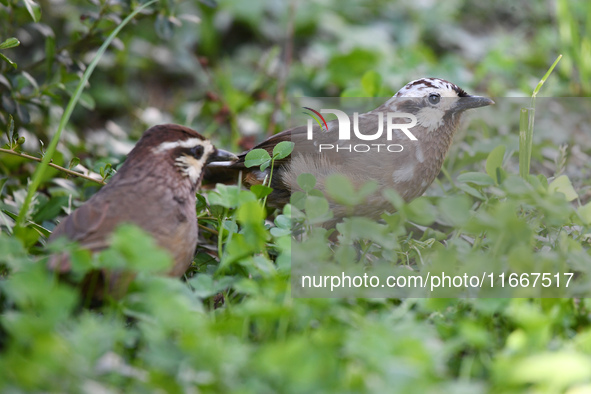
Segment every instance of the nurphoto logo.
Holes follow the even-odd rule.
[[[321,143],[317,145],[319,153],[332,150],[338,152],[342,151],[363,153],[373,151],[400,152],[404,149],[402,145],[398,144],[392,144],[376,143],[368,144],[364,143],[347,145],[344,141],[352,141],[351,130],[353,130],[354,138],[361,141],[374,141],[382,138],[384,130],[384,112],[378,112],[377,125],[364,123],[360,129],[359,112],[353,112],[353,126],[351,129],[351,118],[343,111],[335,109],[321,109],[319,112],[309,107],[303,107],[314,114],[307,113],[312,119],[308,119],[307,124],[307,140],[314,140],[313,124],[312,120],[313,118],[319,126],[321,131],[325,133],[329,131],[328,125],[322,114],[332,113],[337,117],[338,133],[338,143]],[[416,116],[410,113],[402,112],[386,112],[386,141],[393,141],[393,130],[401,130],[410,141],[417,141],[417,138],[409,130],[417,124],[417,120]],[[407,118],[411,122],[397,123]],[[377,131],[372,133],[370,132],[377,127]]]

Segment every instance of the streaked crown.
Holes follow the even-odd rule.
[[[456,85],[448,81],[437,78],[421,78],[408,83],[395,94],[395,97],[425,97],[432,93],[436,93],[443,97],[468,97],[470,96],[462,89]]]

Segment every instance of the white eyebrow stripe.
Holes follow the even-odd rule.
[[[158,146],[154,148],[155,152],[159,153],[179,147],[186,148],[191,148],[200,145],[207,147],[212,144],[209,141],[198,138],[190,138],[186,140],[171,141],[162,143]]]

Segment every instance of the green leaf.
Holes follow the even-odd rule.
[[[20,45],[20,41],[17,39],[13,37],[11,38],[10,38],[1,43],[0,44],[0,50],[12,48],[17,46]]]
[[[80,97],[80,104],[85,108],[89,110],[94,110],[95,108],[95,103],[94,99],[89,93],[83,92]]]
[[[466,195],[459,195],[457,196],[447,197],[439,199],[438,204],[437,204],[442,216],[455,226],[461,226],[467,222],[470,216],[471,201]]]
[[[218,280],[214,280],[211,275],[207,274],[198,274],[189,280],[189,282],[194,289],[194,293],[197,297],[201,298],[205,298],[213,296],[227,288],[231,283],[235,279],[231,277],[223,277]]]
[[[336,201],[342,204],[349,205],[355,205],[356,199],[354,198],[355,192],[354,188],[350,180],[345,176],[341,174],[333,174],[326,178],[325,185],[327,194]]]
[[[473,183],[473,184],[486,186],[495,184],[495,181],[488,175],[483,173],[477,172],[469,172],[461,174],[457,177],[458,182],[469,183]]]
[[[303,191],[308,192],[315,188],[316,183],[316,179],[313,174],[307,173],[303,173],[298,176],[297,181],[298,185],[302,188]]]
[[[4,59],[7,62],[16,69],[17,68],[17,64],[7,57],[1,53],[0,54],[0,58]]]
[[[305,192],[297,191],[293,193],[292,193],[290,197],[290,204],[297,208],[301,210],[304,209],[304,205],[307,197]]]
[[[382,193],[383,197],[392,204],[392,206],[398,210],[400,210],[404,205],[404,201],[402,197],[393,189],[385,189]]]
[[[436,217],[436,211],[435,207],[431,204],[427,198],[423,197],[419,197],[408,204],[404,209],[405,212],[408,216],[409,220],[417,223],[422,225],[429,226],[435,221]]]
[[[282,141],[275,146],[273,150],[273,159],[280,160],[285,158],[291,154],[293,150],[295,145],[293,142],[289,141]]]
[[[272,161],[270,160],[268,160],[261,164],[260,169],[260,171],[264,171],[271,165]]]
[[[80,163],[80,159],[77,157],[75,157],[71,159],[69,165],[68,164],[68,169],[71,169],[75,167]]]
[[[371,70],[366,72],[363,76],[361,80],[361,85],[363,89],[365,94],[369,97],[373,97],[377,95],[380,90],[382,79],[379,73],[375,71]]]
[[[489,154],[486,163],[486,171],[489,176],[494,180],[496,184],[500,184],[501,180],[497,178],[497,168],[501,168],[506,148],[503,144],[493,149]]]
[[[251,191],[241,190],[239,186],[231,185],[217,184],[215,190],[209,193],[208,198],[211,205],[217,205],[229,208],[234,208],[245,202],[256,201],[256,196]]]
[[[264,207],[257,201],[251,201],[245,203],[238,208],[237,212],[236,217],[238,221],[242,224],[259,224],[263,222],[265,218],[266,213]]]
[[[261,166],[266,163],[271,161],[271,157],[267,151],[263,149],[253,149],[246,155],[245,160],[245,167],[249,168],[257,166]],[[265,170],[262,167],[261,170]]]
[[[564,194],[567,201],[571,201],[578,198],[578,194],[574,189],[570,180],[567,175],[561,175],[552,181],[548,187],[548,192],[551,194],[557,192]]]
[[[468,194],[481,200],[486,200],[486,197],[476,189],[466,184],[460,183],[459,185],[458,183],[458,188]]]
[[[37,3],[36,3],[32,0],[23,0],[25,4],[26,8],[34,22],[39,22],[41,17],[41,9]]]
[[[307,217],[312,221],[323,218],[327,214],[329,210],[329,206],[328,202],[325,198],[321,197],[311,196],[307,196],[305,203],[305,208]]]
[[[272,193],[273,189],[270,187],[262,185],[253,185],[250,190],[253,192],[258,199],[263,198],[268,195]]]
[[[591,224],[591,202],[590,202],[586,204],[585,205],[578,208],[578,212],[581,217],[585,223],[587,225]]]
[[[162,272],[168,270],[172,264],[172,256],[169,251],[162,248],[157,245],[153,237],[142,229],[135,225],[129,224],[122,224],[117,227],[111,236],[111,250],[108,249],[100,253],[110,252],[116,252],[124,258],[124,266],[140,272]],[[107,253],[104,263],[111,264],[108,260],[115,254]]]

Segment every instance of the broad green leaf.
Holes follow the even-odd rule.
[[[460,226],[466,223],[470,216],[471,201],[467,196],[463,195],[440,198],[437,204],[441,214],[445,218],[453,225]]]
[[[242,224],[258,224],[263,222],[265,218],[266,213],[264,207],[257,201],[251,201],[243,204],[238,208],[236,216],[237,220]]]
[[[565,175],[561,175],[552,181],[548,187],[548,191],[551,195],[551,193],[559,192],[565,195],[566,201],[571,201],[577,198],[578,196],[577,192],[575,191],[569,178]]]
[[[292,193],[290,197],[290,204],[297,208],[301,210],[304,209],[304,205],[307,197],[305,192],[297,191],[293,193]]]
[[[234,208],[244,202],[252,201],[256,201],[256,196],[252,192],[240,189],[240,187],[233,185],[229,185],[217,184],[215,190],[209,193],[208,198],[211,205],[217,205],[229,208]]]
[[[10,38],[1,43],[0,44],[0,50],[5,49],[16,47],[16,46],[20,45],[20,41],[17,39],[13,37],[11,38]]]
[[[463,173],[458,176],[457,179],[459,182],[468,183],[472,183],[477,185],[481,185],[485,186],[490,185],[495,185],[495,180],[488,175],[480,172],[466,172],[468,173]]]
[[[329,205],[326,199],[322,197],[311,196],[307,196],[305,203],[306,214],[309,219],[313,220],[321,218],[328,213],[329,209]]]
[[[507,377],[509,382],[528,383],[540,383],[545,385],[542,387],[554,387],[556,392],[564,392],[566,388],[581,382],[588,381],[591,377],[591,359],[585,354],[564,349],[557,352],[550,352],[540,353],[519,359]]]
[[[268,160],[264,162],[263,162],[260,167],[260,171],[264,171],[271,165],[272,161],[273,160]]]
[[[427,226],[431,225],[436,218],[436,211],[435,207],[431,204],[427,198],[423,197],[419,197],[411,202],[406,206],[405,205],[404,210],[410,220],[419,224]]]
[[[382,193],[383,197],[391,203],[393,207],[397,209],[397,210],[401,209],[404,204],[404,201],[402,197],[393,189],[385,189]]]
[[[232,277],[226,276],[214,280],[211,275],[207,274],[198,274],[189,280],[189,282],[194,289],[194,293],[197,297],[201,298],[205,298],[213,296],[227,288],[236,280]]]
[[[262,165],[267,162],[270,162],[271,157],[267,151],[263,149],[253,149],[246,155],[245,160],[245,167],[249,168]]]
[[[356,194],[353,186],[350,180],[345,176],[341,174],[335,174],[327,177],[325,183],[326,191],[329,196],[336,201],[341,204],[352,206],[356,204],[357,202],[355,195]]]
[[[578,212],[581,217],[585,223],[586,224],[591,224],[591,202],[588,203],[578,208]]]
[[[291,218],[288,216],[284,214],[277,216],[274,221],[275,225],[278,227],[287,229],[291,229]]]
[[[295,145],[293,142],[289,141],[282,141],[275,146],[273,150],[273,159],[280,160],[285,158],[291,154],[293,150]]]
[[[272,193],[273,189],[270,187],[262,185],[253,185],[250,190],[255,194],[258,199],[263,198],[268,195]]]
[[[152,236],[136,225],[128,224],[124,224],[117,227],[111,237],[111,250],[121,255],[125,261],[123,266],[141,272],[160,272],[168,270],[171,266],[172,262],[172,256],[169,251],[158,246]],[[108,260],[115,254],[110,254],[102,260],[108,264],[112,263]],[[101,253],[109,252],[108,249]]]
[[[303,191],[308,192],[312,190],[315,187],[316,183],[316,178],[311,174],[307,173],[303,173],[298,176],[297,181],[298,185],[302,188]]]
[[[481,200],[486,200],[486,197],[480,192],[476,189],[466,184],[460,183],[459,185],[458,183],[458,188],[468,194]]]
[[[502,181],[497,178],[497,168],[501,168],[506,148],[503,144],[493,149],[489,154],[486,163],[486,171],[489,176],[498,184]]]
[[[373,70],[371,70],[366,72],[363,76],[361,80],[361,85],[363,89],[365,94],[370,97],[375,97],[380,90],[382,77],[381,79],[380,74]]]

